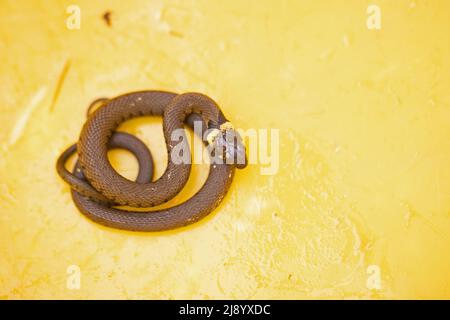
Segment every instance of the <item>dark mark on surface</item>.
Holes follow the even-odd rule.
[[[71,61],[67,60],[61,72],[57,82],[52,100],[50,107],[50,111],[51,113],[54,109],[60,94],[63,85],[70,67]]]
[[[174,30],[170,30],[169,33],[172,36],[179,38],[184,38],[184,35],[180,32]]]
[[[112,26],[112,23],[111,18],[112,12],[110,11],[106,11],[103,15],[102,17],[106,24],[110,27]]]

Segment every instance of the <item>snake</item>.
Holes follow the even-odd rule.
[[[88,117],[81,131],[78,142],[67,148],[59,157],[56,163],[56,171],[64,181],[69,184],[73,201],[80,212],[93,221],[105,226],[122,230],[146,232],[164,231],[183,227],[201,220],[217,208],[228,192],[235,174],[235,169],[244,169],[247,165],[245,146],[239,133],[231,124],[215,101],[204,94],[193,92],[178,94],[166,91],[147,90],[127,93],[110,99],[102,98],[95,100],[88,109]],[[154,210],[150,208],[167,202],[179,193],[187,183],[191,169],[191,161],[177,161],[173,155],[182,150],[183,159],[191,159],[190,149],[184,130],[185,126],[194,129],[197,122],[201,131],[194,131],[202,140],[205,146],[211,151],[208,177],[202,186],[194,195],[184,202],[168,208]],[[143,142],[129,133],[117,131],[120,124],[130,119],[144,116],[162,116],[164,138],[168,157],[166,169],[158,179],[154,180],[154,165],[151,152]],[[128,150],[136,157],[139,167],[136,179],[132,181],[119,174],[112,166],[107,157],[108,151],[116,148]],[[78,157],[72,171],[66,169],[67,161],[76,153]]]

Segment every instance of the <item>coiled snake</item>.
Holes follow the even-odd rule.
[[[238,134],[230,125],[218,106],[211,98],[199,93],[178,94],[160,91],[143,91],[125,94],[112,99],[102,99],[91,104],[102,103],[100,107],[90,114],[82,130],[78,143],[71,146],[60,155],[56,164],[57,172],[72,187],[72,197],[75,204],[84,215],[96,222],[109,227],[134,231],[161,231],[182,227],[200,220],[217,207],[227,192],[233,179],[235,168],[246,167],[245,148]],[[183,129],[185,124],[193,128],[197,120],[201,125],[201,139],[206,133],[208,138],[204,145],[215,150],[210,154],[217,155],[217,150],[224,152],[218,156],[222,161],[211,162],[207,180],[199,191],[185,202],[170,208],[150,211],[126,210],[116,207],[121,206],[141,208],[153,207],[168,201],[181,191],[189,178],[191,163],[175,163],[171,155],[177,145],[186,144],[189,153],[189,149]],[[141,116],[163,116],[163,129],[168,155],[167,168],[161,177],[153,181],[153,163],[150,151],[139,139],[129,134],[116,131],[117,127],[126,120]],[[130,181],[115,171],[108,160],[107,151],[113,148],[127,149],[137,157],[139,169],[136,181]],[[76,152],[78,153],[78,160],[71,174],[65,167],[67,160]],[[182,128],[181,137],[173,138],[171,133]],[[233,139],[226,138],[230,133]]]

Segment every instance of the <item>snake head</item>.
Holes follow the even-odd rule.
[[[244,169],[247,165],[246,148],[242,138],[238,131],[234,129],[230,122],[224,122],[220,127],[220,129],[213,129],[207,137],[209,144],[213,146],[216,151],[221,151],[222,158],[225,163],[234,165],[239,169]]]

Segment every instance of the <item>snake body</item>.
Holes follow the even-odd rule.
[[[187,138],[183,136],[173,140],[172,133],[178,129],[183,129],[185,124],[192,127],[195,121],[201,121],[202,135],[206,130],[213,129],[218,130],[219,135],[225,132],[219,128],[228,121],[218,106],[211,98],[199,93],[187,93],[179,95],[170,92],[156,91],[142,91],[130,93],[108,100],[102,101],[102,105],[90,115],[82,130],[78,143],[68,148],[59,158],[56,165],[59,175],[71,186],[74,203],[84,215],[96,222],[114,228],[135,231],[161,231],[182,227],[200,220],[214,210],[225,196],[233,180],[235,169],[245,167],[246,163],[215,163],[210,165],[208,178],[200,190],[187,201],[167,209],[143,211],[119,209],[115,206],[126,206],[138,208],[153,207],[168,201],[181,191],[189,178],[191,166],[189,163],[174,163],[171,159],[171,153],[178,144],[186,144],[185,150],[189,150]],[[129,134],[116,131],[117,127],[126,120],[141,116],[163,116],[163,129],[168,155],[167,168],[161,177],[153,181],[153,163],[150,151],[140,140]],[[138,158],[139,172],[136,181],[131,181],[118,174],[108,161],[107,152],[113,148],[127,149]],[[66,160],[77,151],[78,159],[72,174],[65,167]],[[241,153],[244,147],[240,146],[235,151]],[[225,144],[226,148],[234,148]]]

